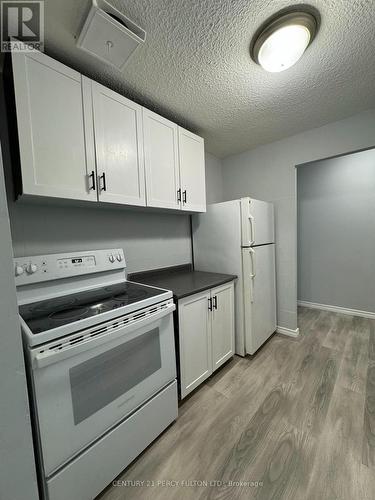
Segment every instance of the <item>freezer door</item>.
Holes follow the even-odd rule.
[[[262,201],[249,198],[241,198],[241,215],[242,237],[242,247],[254,246],[274,243],[274,212],[272,203]]]
[[[249,354],[254,354],[276,329],[276,298],[275,275],[275,245],[271,244],[253,248],[245,248],[242,250],[243,254],[243,267],[245,330],[245,336],[246,352]]]

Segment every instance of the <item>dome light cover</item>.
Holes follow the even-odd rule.
[[[251,48],[251,55],[254,61],[264,68],[267,72],[281,72],[293,66],[302,56],[308,46],[316,35],[318,25],[316,17],[311,13],[298,11],[294,11],[279,15],[264,25],[254,38]]]

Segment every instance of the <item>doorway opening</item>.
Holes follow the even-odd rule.
[[[298,305],[352,315],[375,318],[375,148],[365,150],[304,164],[297,166],[297,251]]]

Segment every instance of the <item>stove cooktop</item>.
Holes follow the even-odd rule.
[[[37,334],[87,318],[99,315],[105,312],[114,310],[164,293],[166,291],[130,282],[126,282],[118,284],[76,293],[23,305],[19,307],[19,313],[33,334]]]

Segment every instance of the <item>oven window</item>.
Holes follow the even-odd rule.
[[[159,328],[156,328],[132,340],[126,342],[74,367],[69,370],[74,419],[76,425],[113,401],[153,374],[161,368],[161,360]]]

